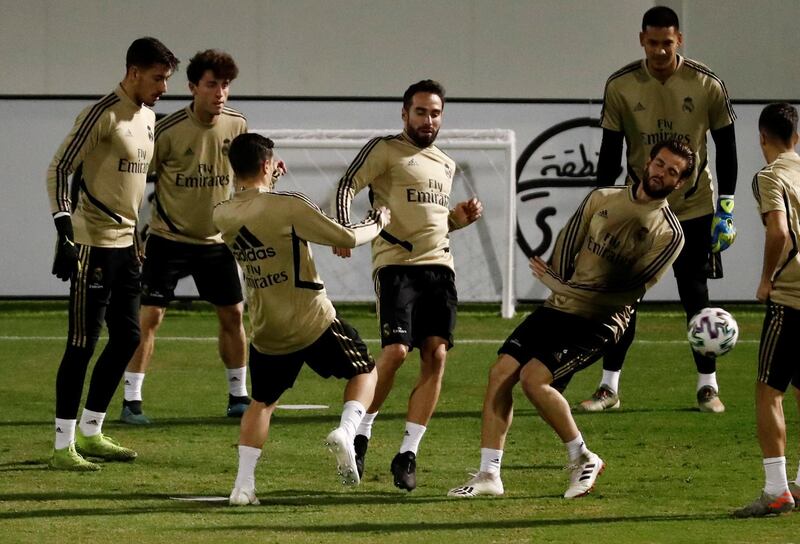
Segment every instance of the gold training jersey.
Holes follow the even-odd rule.
[[[97,247],[128,247],[134,244],[134,232],[145,187],[147,174],[153,151],[155,115],[151,109],[133,102],[119,85],[114,91],[81,112],[77,117],[73,127],[57,151],[48,169],[47,184],[52,213],[64,212],[71,213],[76,243]],[[69,176],[83,162],[83,182],[76,210],[71,210],[70,203]]]
[[[155,207],[150,224],[149,232],[174,241],[195,244],[222,244],[222,238],[212,222],[212,214],[214,205],[231,197],[234,176],[227,155],[231,141],[237,136],[247,131],[246,121],[243,115],[232,109],[226,107],[213,123],[205,123],[199,120],[190,105],[158,121],[156,125],[154,159],[150,170],[156,172]]]
[[[800,237],[800,178],[800,157],[795,151],[780,153],[775,161],[765,167],[756,174],[752,186],[759,213],[764,214],[771,211],[783,211],[786,215],[791,243],[784,247],[777,269],[773,276],[773,288],[770,294],[770,301],[796,309],[800,309],[800,254],[798,254],[798,237]]]
[[[636,185],[597,188],[589,194],[558,236],[551,259],[551,273],[542,278],[543,283],[553,291],[544,305],[564,312],[595,320],[609,327],[617,340],[627,326],[635,305],[650,287],[654,285],[677,257],[684,243],[683,232],[676,217],[664,200],[645,202],[635,198]]]
[[[735,116],[724,83],[703,64],[678,55],[678,68],[664,84],[651,75],[644,59],[631,63],[611,75],[606,84],[601,120],[601,128],[624,133],[629,176],[634,180],[641,180],[650,150],[655,143],[669,139],[677,139],[687,144],[695,151],[697,168],[694,176],[668,198],[670,206],[681,221],[697,218],[714,212],[714,193],[707,155],[707,131],[721,129],[734,122]]]
[[[448,234],[449,230],[450,196],[455,167],[455,162],[435,146],[420,148],[404,133],[398,135],[375,138],[364,146],[339,182],[336,200],[336,215],[339,222],[345,225],[350,224],[350,205],[355,194],[369,185],[371,202],[374,207],[385,206],[392,211],[392,223],[372,242],[373,273],[386,265],[442,265],[454,269]]]
[[[342,226],[324,213],[300,193],[278,192],[272,193],[265,190],[250,189],[235,193],[232,199],[220,203],[213,211],[213,221],[244,272],[252,335],[251,342],[258,351],[265,354],[283,354],[295,352],[312,344],[331,324],[335,316],[335,311],[317,271],[308,242],[341,247],[352,247],[370,241],[378,234],[379,224],[371,215],[364,222],[352,227]]]

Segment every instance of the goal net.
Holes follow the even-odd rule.
[[[472,226],[451,233],[451,249],[454,257],[459,300],[467,302],[500,302],[504,318],[514,315],[513,274],[516,192],[513,166],[516,156],[514,131],[501,129],[441,129],[435,144],[458,163],[451,196],[451,205],[475,196],[484,204],[483,218]],[[277,190],[302,192],[307,195],[327,213],[331,215],[338,181],[361,148],[372,138],[398,133],[398,130],[340,130],[259,129],[253,130],[274,140],[276,156],[287,164],[288,172],[278,183]],[[336,301],[373,301],[375,297],[372,277],[370,248],[366,245],[355,249],[350,259],[341,259],[333,255],[330,248],[317,246],[313,249],[316,264],[330,297]],[[352,221],[360,221],[370,208],[366,188],[354,198],[351,211]]]

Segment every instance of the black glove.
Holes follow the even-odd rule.
[[[71,220],[70,216],[63,216],[55,219],[55,222],[58,234],[52,271],[54,275],[63,281],[69,280],[78,271],[78,253],[77,248],[74,242],[74,237]]]

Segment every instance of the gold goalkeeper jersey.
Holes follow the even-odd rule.
[[[601,119],[601,127],[625,134],[628,177],[639,182],[653,144],[669,139],[677,139],[689,145],[696,153],[696,170],[692,178],[685,181],[682,187],[671,194],[668,200],[672,209],[681,221],[697,218],[714,212],[714,192],[707,154],[707,131],[724,128],[734,122],[735,116],[724,83],[707,67],[696,61],[679,56],[677,70],[663,83],[651,75],[644,59],[630,63],[610,76],[606,84]]]
[[[226,107],[213,123],[203,123],[195,114],[191,104],[159,121],[156,126],[154,158],[150,169],[157,174],[154,203],[155,207],[150,224],[150,233],[175,241],[193,244],[222,244],[222,238],[211,220],[214,205],[231,197],[233,184],[233,171],[227,156],[231,141],[237,136],[247,131],[245,116],[235,110]]]
[[[119,84],[114,91],[79,113],[70,132],[60,146],[50,164],[47,175],[47,187],[52,213],[71,212],[76,243],[98,247],[127,247],[134,244],[134,233],[153,150],[155,115],[152,110],[131,100]],[[83,181],[76,209],[71,211],[69,177],[80,163],[83,163]]]
[[[336,313],[316,269],[309,242],[340,247],[351,247],[370,241],[378,234],[379,224],[372,214],[363,222],[351,227],[341,225],[325,214],[302,194],[289,192],[269,192],[263,189],[250,189],[234,193],[233,198],[217,205],[213,212],[213,221],[244,272],[251,327],[251,342],[258,351],[265,354],[283,354],[295,352],[313,343],[331,325]]]
[[[780,153],[777,159],[758,172],[754,178],[752,186],[759,213],[764,214],[771,211],[781,211],[785,213],[791,242],[784,247],[778,267],[773,276],[773,288],[770,294],[770,300],[776,303],[800,310],[800,255],[798,251],[798,237],[800,237],[800,168],[800,157],[795,151]]]
[[[339,182],[336,198],[336,218],[343,225],[350,224],[350,208],[353,196],[368,186],[370,201],[374,207],[385,206],[391,210],[392,222],[372,244],[373,273],[386,265],[442,265],[454,270],[450,247],[448,222],[450,210],[450,194],[456,165],[452,159],[434,145],[420,149],[404,131],[402,134],[376,138],[370,141],[363,147]]]
[[[598,321],[609,327],[617,340],[627,326],[636,304],[650,287],[654,285],[677,257],[684,243],[683,232],[677,219],[665,200],[645,202],[635,198],[635,186],[601,187],[590,192],[558,236],[551,258],[551,272],[542,278],[543,283],[553,291],[545,302],[545,306]]]

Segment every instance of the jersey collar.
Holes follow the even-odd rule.
[[[681,69],[684,63],[684,57],[677,53],[677,65],[675,70],[663,84],[665,85],[672,80],[673,76]],[[649,78],[657,82],[661,83],[649,70],[647,63],[647,58],[641,60],[641,64],[642,68]]]

